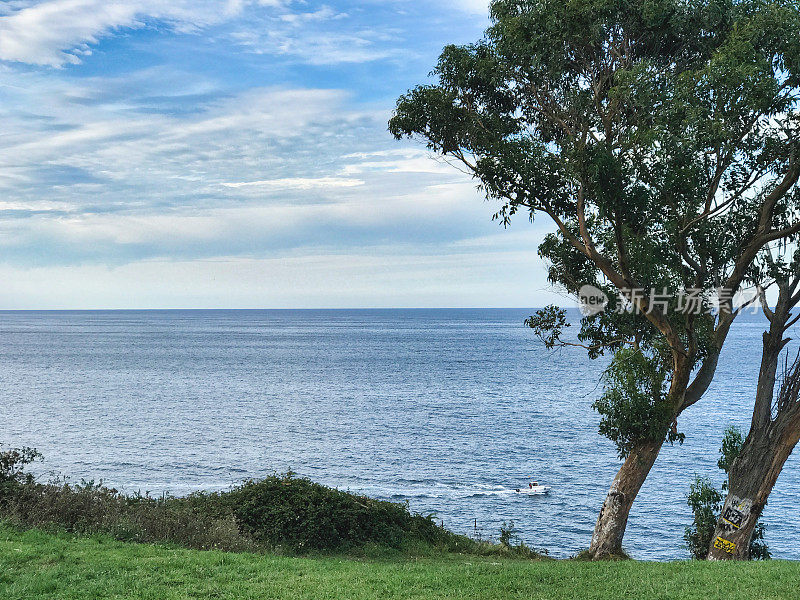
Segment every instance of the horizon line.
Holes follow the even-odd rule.
[[[523,307],[517,306],[416,306],[376,307],[362,306],[360,307],[295,307],[291,308],[285,307],[276,308],[264,307],[213,307],[189,308],[185,307],[159,308],[0,308],[0,313],[9,312],[106,312],[187,311],[313,311],[317,310],[334,311],[398,310],[538,310],[544,306]],[[561,306],[560,308],[579,310],[577,307]]]

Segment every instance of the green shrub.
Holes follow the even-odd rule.
[[[709,479],[696,476],[694,481],[691,485],[687,501],[693,513],[693,521],[691,526],[685,528],[684,539],[693,559],[703,560],[707,557],[711,542],[722,506],[723,494],[713,485]]]
[[[19,526],[46,529],[57,529],[84,535],[104,533],[123,541],[173,543],[193,549],[218,549],[232,551],[256,550],[257,546],[248,536],[241,533],[230,508],[225,509],[220,495],[196,495],[185,498],[162,497],[158,498],[139,495],[126,496],[114,489],[90,482],[73,485],[63,482],[45,484],[31,483],[21,486],[3,511],[2,517]]]
[[[625,459],[636,445],[648,440],[658,442],[666,441],[683,443],[685,435],[670,427],[672,418],[666,382],[666,371],[655,357],[646,355],[638,349],[627,348],[617,351],[603,375],[604,393],[593,403],[593,407],[601,416],[598,432],[614,442],[620,459]]]
[[[501,537],[501,544],[479,541],[455,534],[437,525],[430,516],[410,513],[406,505],[377,500],[333,489],[289,473],[246,482],[230,491],[214,493],[198,492],[185,497],[128,495],[93,481],[70,484],[65,478],[41,484],[24,471],[24,466],[41,457],[34,449],[15,449],[0,453],[0,518],[18,527],[65,531],[81,535],[106,534],[123,541],[169,543],[196,549],[217,549],[229,551],[273,551],[306,552],[329,551],[379,555],[388,551],[422,555],[437,552],[452,552],[482,555],[510,555],[527,558],[540,558],[540,553],[521,544],[513,545],[510,537]]]
[[[0,506],[6,503],[9,499],[13,497],[23,485],[34,483],[34,477],[30,474],[24,472],[25,466],[32,463],[37,460],[41,459],[42,455],[33,448],[13,448],[6,450],[0,452]]]
[[[443,531],[429,518],[410,514],[406,506],[355,495],[318,484],[304,478],[297,478],[290,474],[271,476],[259,481],[249,481],[231,493],[235,498],[235,515],[240,527],[260,543],[300,552],[312,550],[347,550],[367,544],[374,544],[390,548],[400,548],[404,542],[412,538],[432,544],[442,541]]]

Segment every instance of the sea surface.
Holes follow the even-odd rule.
[[[532,309],[0,312],[0,443],[35,446],[46,456],[36,471],[43,477],[64,473],[73,481],[96,480],[129,492],[172,493],[225,489],[247,478],[291,470],[325,484],[409,504],[412,510],[433,514],[453,531],[495,539],[503,523],[513,521],[523,541],[563,558],[587,547],[600,505],[619,465],[613,445],[597,433],[598,417],[590,406],[599,393],[604,360],[590,361],[581,349],[546,350],[522,324]],[[723,431],[729,424],[749,425],[764,322],[761,315],[744,315],[732,330],[712,389],[679,420],[687,442],[663,450],[632,511],[624,545],[635,558],[665,560],[689,557],[681,536],[692,517],[685,498],[695,473],[723,481],[716,464]],[[765,510],[767,541],[775,557],[800,559],[799,456],[791,457]],[[526,485],[530,477],[553,487],[548,496],[521,496],[512,490]]]

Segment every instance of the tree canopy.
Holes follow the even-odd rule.
[[[550,262],[549,278],[575,294],[586,283],[606,290],[613,299],[609,310],[584,320],[581,335],[596,353],[631,342],[651,352],[671,351],[687,358],[691,368],[719,346],[728,329],[709,316],[677,313],[672,306],[656,306],[646,293],[632,299],[636,312],[619,316],[613,308],[617,290],[701,290],[697,299],[707,308],[714,292],[722,289],[723,305],[753,276],[754,260],[768,243],[790,237],[800,230],[796,182],[800,174],[798,120],[800,61],[800,16],[795,2],[737,1],[497,0],[491,4],[492,25],[479,43],[445,48],[433,73],[437,83],[419,86],[400,98],[389,130],[397,137],[421,137],[430,149],[461,161],[478,180],[489,198],[501,201],[496,217],[507,223],[521,209],[532,219],[542,212],[558,227],[540,246],[540,254]]]

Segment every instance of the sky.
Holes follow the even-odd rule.
[[[548,226],[521,217],[507,229],[490,219],[498,206],[485,200],[467,174],[428,153],[420,142],[393,140],[386,128],[398,95],[426,80],[444,44],[478,40],[488,23],[485,0],[368,0],[360,2],[269,0],[9,0],[0,6],[0,309],[191,308],[524,307],[566,302],[546,283],[546,269],[535,251]]]

